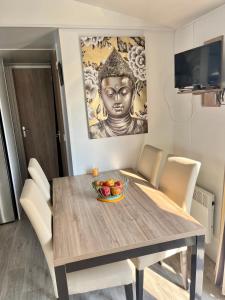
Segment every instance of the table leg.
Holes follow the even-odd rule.
[[[144,270],[137,270],[136,268],[136,300],[143,300],[143,291],[144,275]]]
[[[55,267],[55,271],[57,287],[58,291],[58,299],[61,300],[69,300],[68,288],[67,284],[67,280],[66,275],[65,266],[57,266],[59,267]]]
[[[204,244],[205,236],[197,236],[196,239],[196,243],[193,247],[192,245],[191,262],[191,277],[190,296],[190,300],[198,300],[202,299],[203,276],[204,264]]]

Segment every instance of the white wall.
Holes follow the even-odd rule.
[[[222,200],[224,174],[225,158],[225,107],[215,108],[211,108],[201,107],[201,96],[179,95],[176,94],[174,98],[174,114],[175,118],[174,127],[174,148],[176,153],[188,156],[201,161],[202,165],[198,181],[198,184],[213,192],[216,196],[215,217],[215,230],[213,242],[207,249],[208,254],[215,260],[218,247],[218,243],[220,219]],[[202,45],[205,41],[221,35],[225,35],[225,5],[200,18],[194,22],[177,30],[175,34],[175,53]],[[223,63],[223,72],[225,73]],[[224,84],[224,75],[223,77],[223,86]]]
[[[173,33],[169,32],[154,32],[126,30],[93,30],[59,29],[59,35],[65,83],[65,91],[67,107],[73,167],[74,174],[80,174],[85,172],[94,166],[98,166],[101,171],[111,169],[134,166],[143,143],[148,142],[156,146],[161,147],[168,152],[172,152],[173,140],[173,124],[170,117],[168,108],[164,98],[164,94],[172,95],[173,91]],[[80,35],[139,35],[137,34],[145,35],[146,39],[146,54],[148,74],[148,96],[149,118],[149,134],[106,138],[92,140],[88,138],[88,133],[82,77],[82,70],[79,39]]]

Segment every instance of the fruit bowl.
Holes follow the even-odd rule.
[[[98,194],[97,199],[98,201],[107,202],[116,202],[120,201],[125,198],[124,194],[128,184],[128,179],[126,178],[122,179],[124,180],[119,179],[115,179],[109,178],[111,179],[101,180],[97,180],[92,182],[92,185],[94,189],[97,193]]]

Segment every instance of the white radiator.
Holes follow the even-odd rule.
[[[208,191],[196,185],[193,197],[192,205],[191,210],[191,215],[198,221],[206,228],[206,243],[210,243],[212,239],[213,233],[213,225],[214,213],[215,195]]]

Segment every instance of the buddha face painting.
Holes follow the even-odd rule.
[[[119,77],[108,77],[103,79],[101,83],[101,94],[104,105],[108,114],[113,117],[116,118],[120,118],[125,116],[129,113],[133,98],[134,93],[134,89],[133,84],[130,78],[125,76],[121,77],[117,76]]]
[[[126,38],[106,37],[99,39],[94,39],[93,43],[91,38],[84,37],[81,42],[83,59],[85,92],[87,104],[87,109],[89,124],[89,136],[91,139],[135,134],[139,134],[148,132],[147,119],[146,90],[144,43],[144,38]],[[102,59],[99,58],[102,52]],[[94,55],[96,49],[96,59]]]
[[[108,115],[110,121],[110,118],[116,118],[118,123],[120,118],[122,123],[123,122],[122,118],[129,115],[129,113],[133,100],[135,93],[135,79],[131,70],[128,64],[122,57],[116,49],[114,48],[103,65],[101,67],[98,74],[99,82],[99,92],[101,96],[103,103],[105,109]]]

